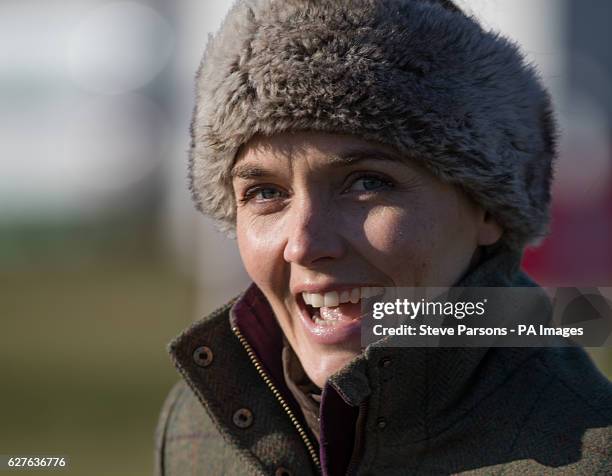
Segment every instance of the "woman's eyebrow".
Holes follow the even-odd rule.
[[[368,160],[380,160],[392,162],[401,162],[405,163],[406,161],[397,155],[376,149],[368,149],[359,148],[347,150],[338,154],[331,154],[326,156],[325,165],[333,168],[345,166]],[[257,165],[247,163],[237,165],[231,170],[230,178],[238,178],[246,180],[254,178],[261,178],[270,177],[275,175],[267,169]]]
[[[342,153],[328,156],[327,161],[330,166],[335,167],[339,167],[349,165],[367,160],[380,160],[392,162],[406,162],[406,160],[395,154],[377,149],[360,149],[352,149]]]
[[[247,180],[253,178],[268,177],[272,175],[269,171],[259,166],[254,165],[246,163],[248,164],[240,164],[235,166],[232,170],[230,174],[230,178],[239,178]]]

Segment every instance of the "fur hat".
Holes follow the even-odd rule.
[[[235,224],[236,206],[229,174],[239,147],[256,134],[270,135],[286,131],[311,130],[350,134],[392,146],[409,159],[419,162],[443,181],[456,184],[497,219],[504,229],[503,242],[517,250],[547,234],[553,159],[555,155],[556,131],[549,97],[533,67],[527,64],[515,44],[498,34],[484,31],[475,19],[467,16],[449,0],[240,0],[233,6],[216,35],[210,37],[196,78],[196,105],[192,119],[189,175],[191,191],[198,208],[215,219],[221,229],[232,234]]]

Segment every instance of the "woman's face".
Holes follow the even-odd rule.
[[[456,187],[442,182],[425,170],[401,158],[393,148],[346,135],[308,132],[254,138],[242,148],[232,172],[234,192],[237,200],[237,242],[247,272],[267,298],[283,331],[311,380],[321,388],[329,377],[361,352],[359,316],[361,311],[359,300],[364,288],[406,286],[449,286],[455,283],[467,269],[478,245],[493,244],[501,235],[501,228]]]

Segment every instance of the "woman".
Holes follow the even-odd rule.
[[[170,353],[183,378],[167,397],[157,430],[157,474],[475,474],[612,473],[611,447],[612,401],[610,385],[581,349],[497,348],[390,348],[379,342],[361,349],[360,328],[361,299],[375,292],[372,288],[403,286],[536,286],[519,268],[523,248],[546,234],[556,133],[549,98],[532,68],[526,65],[513,43],[486,31],[449,1],[444,0],[238,1],[208,46],[197,77],[197,102],[193,117],[190,174],[193,198],[200,209],[217,220],[220,228],[235,236],[245,268],[254,282],[244,293],[188,328],[170,344]]]

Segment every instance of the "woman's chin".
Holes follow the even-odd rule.
[[[328,378],[340,370],[356,357],[360,354],[361,350],[335,350],[327,349],[327,350],[316,352],[309,352],[308,355],[302,355],[298,352],[297,354],[307,375],[319,388],[323,388]]]

